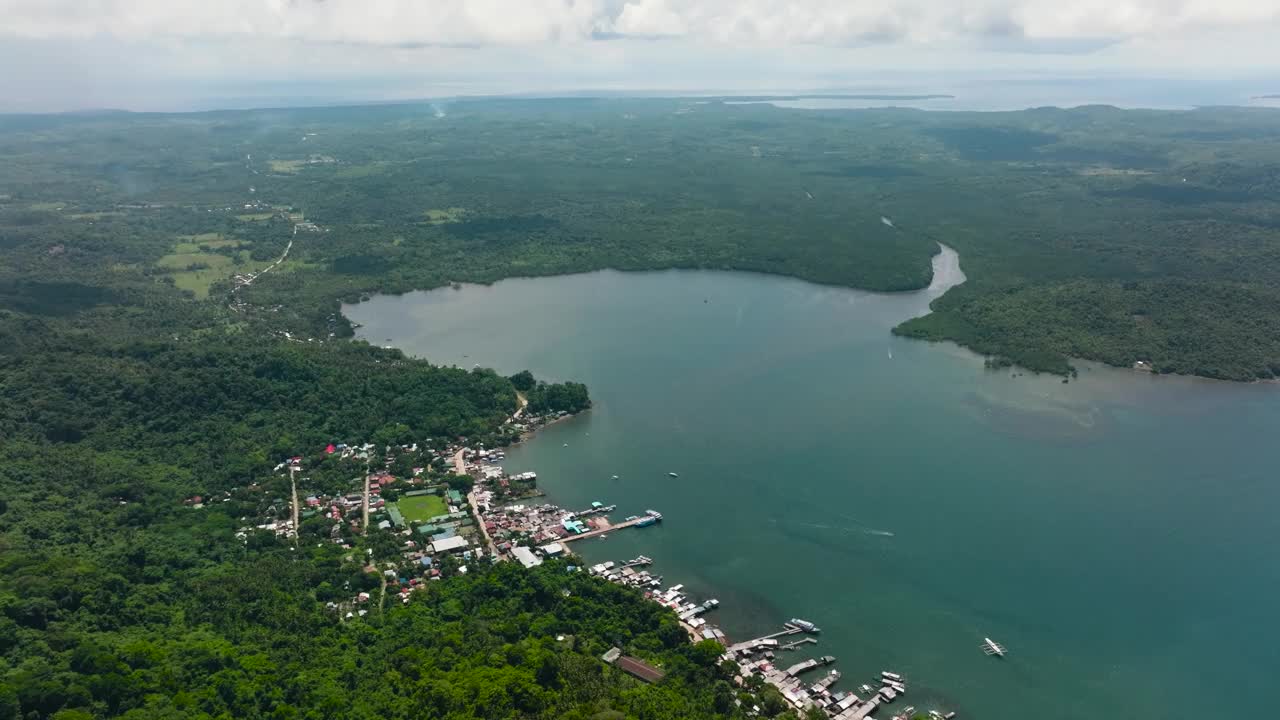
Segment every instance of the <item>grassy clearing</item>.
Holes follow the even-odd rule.
[[[80,220],[87,220],[94,221],[109,217],[123,217],[125,213],[118,211],[101,211],[97,212],[90,212],[76,213],[69,216],[71,219]]]
[[[275,214],[271,212],[263,212],[261,213],[249,213],[236,215],[236,219],[248,222],[270,220]]]
[[[367,177],[380,174],[386,172],[389,163],[381,162],[370,163],[357,165],[351,165],[342,167],[334,173],[334,177],[344,179],[354,179]]]
[[[62,202],[37,202],[35,203],[31,203],[26,207],[30,210],[35,211],[57,211],[62,209],[66,204]]]
[[[305,160],[270,160],[268,163],[271,171],[276,173],[291,174],[297,173],[300,169],[309,163]]]
[[[231,256],[199,251],[199,245],[191,242],[178,242],[174,248],[174,252],[157,260],[156,267],[166,271],[166,275],[172,278],[176,287],[192,292],[199,300],[207,298],[212,285],[229,278],[237,272],[251,272],[266,264],[250,262],[248,251],[243,250],[238,253],[239,263]],[[200,245],[210,246],[210,241],[203,241]],[[238,243],[240,241],[226,241],[222,242]],[[213,243],[221,242],[216,238]]]
[[[439,209],[428,209],[424,213],[428,223],[434,225],[440,225],[448,223],[454,223],[462,221],[466,212],[465,208],[457,207]]]
[[[402,498],[396,504],[406,521],[413,523],[422,523],[434,517],[448,513],[448,506],[442,498],[434,495],[417,496]]]
[[[195,254],[202,253],[202,248],[234,248],[239,247],[244,243],[240,239],[226,238],[218,233],[205,233],[197,235],[178,236],[179,242],[175,245],[173,250],[174,254]]]

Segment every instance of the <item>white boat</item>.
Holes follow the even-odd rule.
[[[802,619],[793,618],[788,622],[792,625],[808,633],[818,633],[821,631],[817,626],[810,622]]]
[[[674,478],[678,478],[679,476],[677,473],[673,472],[668,472],[669,477]]]
[[[981,646],[985,654],[992,656],[1003,658],[1006,653],[1006,649],[1002,646],[989,638],[984,638],[984,644]]]

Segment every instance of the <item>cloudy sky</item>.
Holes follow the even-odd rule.
[[[1025,82],[1029,79],[1148,78],[1206,86],[1222,82],[1236,93],[1280,91],[1280,0],[0,0],[0,110],[53,110],[105,107],[180,109],[273,102],[321,102],[516,92],[551,93],[579,90],[699,91],[896,90],[946,92],[975,78]]]

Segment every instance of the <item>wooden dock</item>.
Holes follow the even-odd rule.
[[[817,639],[810,637],[806,637],[801,639],[784,645],[781,645],[776,649],[781,650],[795,650],[800,646],[806,644],[816,644],[818,643]]]

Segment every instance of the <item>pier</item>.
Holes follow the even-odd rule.
[[[611,525],[607,527],[576,534],[570,534],[563,537],[558,541],[565,543],[601,536],[610,532],[635,526],[649,520],[649,516],[645,515],[631,520],[625,520]]]
[[[800,646],[806,644],[816,644],[819,642],[814,638],[810,637],[806,637],[786,644],[778,646],[777,650],[786,650],[788,651],[795,650]]]
[[[762,645],[772,644],[776,646],[776,638],[802,633],[800,629],[788,626],[784,630],[768,635],[738,643],[728,648],[727,652],[734,653],[749,650]]]

